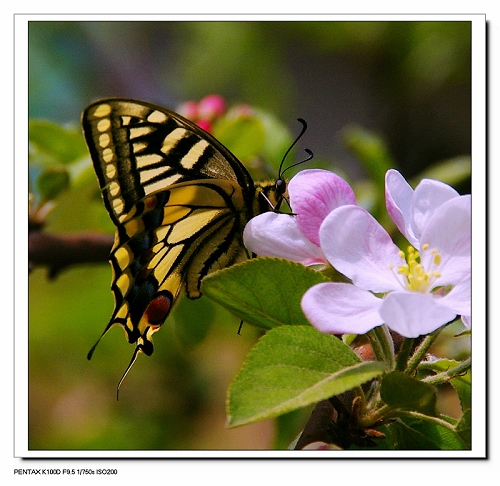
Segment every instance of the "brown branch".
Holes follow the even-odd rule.
[[[54,278],[63,270],[70,266],[77,264],[91,264],[107,262],[109,258],[110,251],[114,241],[113,236],[95,233],[58,234],[60,235],[47,233],[40,230],[36,230],[29,233],[28,240],[28,251],[30,268],[37,266],[48,266],[49,278]]]
[[[310,445],[315,445],[311,448],[321,448],[346,449],[353,445],[364,448],[370,448],[375,446],[375,442],[372,439],[371,432],[360,427],[352,413],[354,396],[356,395],[349,391],[334,397],[319,402],[311,413],[311,416],[295,446],[296,450],[303,449]]]

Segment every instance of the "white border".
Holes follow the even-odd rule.
[[[115,458],[131,457],[140,458],[162,457],[177,458],[185,457],[264,458],[302,458],[325,457],[339,458],[354,457],[387,458],[430,457],[429,451],[375,451],[365,452],[345,451],[341,452],[285,451],[34,451],[28,450],[27,349],[28,336],[27,327],[27,282],[21,277],[27,267],[27,239],[20,224],[16,224],[15,259],[16,272],[15,289],[15,456],[29,458],[94,458],[98,457]],[[430,21],[459,20],[472,22],[472,115],[473,137],[472,155],[473,165],[473,230],[474,238],[473,299],[474,321],[479,323],[486,322],[486,314],[484,306],[486,265],[484,251],[486,243],[486,230],[484,218],[485,202],[480,196],[484,193],[486,173],[485,127],[485,16],[464,14],[448,15],[391,15],[301,15],[300,20],[377,20],[393,20]],[[27,54],[27,27],[30,20],[84,21],[91,20],[133,20],[137,21],[158,20],[250,20],[298,20],[295,15],[182,15],[128,15],[118,17],[114,15],[59,15],[55,16],[17,15],[15,21],[15,221],[21,222],[26,220],[27,208],[25,197],[27,174],[27,115],[28,111]],[[486,418],[485,414],[486,388],[485,376],[482,372],[486,367],[485,347],[486,337],[484,328],[478,325],[474,330],[473,346],[474,366],[473,397],[473,451],[432,452],[432,457],[448,458],[485,457],[485,442]]]
[[[27,278],[28,258],[28,242],[26,224],[20,224],[27,221],[28,205],[26,195],[28,176],[28,61],[27,51],[28,22],[20,22],[21,18],[17,17],[15,21],[15,47],[14,74],[15,78],[14,93],[14,154],[15,204],[14,208],[15,234],[14,260],[15,266],[14,284],[15,298],[14,322],[15,342],[15,407],[14,416],[15,438],[15,454],[19,457],[18,447],[22,444],[27,450],[28,430],[28,301],[28,282]]]
[[[472,22],[472,60],[471,64],[472,80],[471,99],[472,105],[472,185],[471,189],[472,199],[472,260],[473,264],[472,273],[472,311],[474,315],[474,321],[480,325],[475,326],[472,335],[472,354],[473,358],[472,381],[472,443],[474,452],[486,457],[486,401],[487,393],[486,374],[487,364],[485,355],[487,342],[486,330],[487,318],[485,302],[486,291],[486,222],[485,218],[486,200],[486,124],[486,25],[482,22]]]

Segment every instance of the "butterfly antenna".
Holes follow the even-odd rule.
[[[304,150],[308,155],[309,156],[305,159],[301,161],[295,163],[289,166],[285,169],[281,175],[282,176],[288,170],[298,165],[300,165],[311,160],[314,156],[313,152],[310,149],[306,148]]]
[[[117,386],[117,393],[116,398],[117,396],[117,402],[119,398],[119,391],[122,383],[132,367],[136,360],[138,355],[139,350],[140,352],[140,347],[138,346],[137,345],[134,351],[130,362],[120,380]]]
[[[279,179],[281,179],[285,171],[294,166],[302,163],[306,161],[306,160],[302,161],[291,166],[287,168],[282,172],[282,168],[285,161],[288,155],[292,149],[300,139],[303,135],[307,129],[307,124],[305,120],[301,118],[296,119],[302,124],[302,129],[301,131],[294,141],[290,146],[284,155],[280,164],[278,174]],[[311,156],[307,160],[310,160],[312,157],[312,152],[308,149],[305,151]]]

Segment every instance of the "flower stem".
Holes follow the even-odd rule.
[[[361,386],[358,386],[353,389],[355,396],[352,402],[352,413],[354,417],[358,420],[364,413],[366,409],[366,399],[365,394]]]
[[[397,356],[396,370],[400,371],[404,371],[407,365],[407,363],[414,345],[415,339],[413,338],[404,338]]]
[[[467,372],[471,367],[471,359],[470,357],[458,365],[444,372],[431,376],[422,379],[422,381],[432,385],[438,385],[447,382],[451,379],[457,376]]]
[[[444,326],[431,333],[425,336],[419,345],[415,350],[413,354],[408,362],[406,369],[404,370],[406,374],[411,374],[415,371],[419,364],[424,358],[427,352],[434,342]]]
[[[359,419],[358,424],[362,427],[370,427],[382,420],[386,417],[386,415],[392,411],[392,407],[381,402],[382,404],[370,411],[370,413]]]
[[[392,338],[386,325],[382,325],[376,327],[367,333],[371,343],[375,356],[377,360],[386,363],[388,370],[393,370],[395,365],[394,344]]]
[[[432,422],[448,429],[451,431],[456,432],[454,425],[440,418],[426,415],[422,413],[414,411],[409,411],[397,410],[390,416],[408,417],[423,420],[428,422]]]

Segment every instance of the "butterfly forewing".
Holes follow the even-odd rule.
[[[149,104],[127,100],[112,100],[101,101],[89,106],[84,112],[83,123],[84,132],[107,208],[115,224],[120,224],[140,200],[148,195],[165,189],[174,184],[203,178],[233,180],[239,184],[246,198],[253,199],[254,193],[253,181],[244,167],[226,148],[210,135],[177,114]]]
[[[255,189],[253,181],[244,167],[226,148],[210,135],[175,113],[146,103],[127,100],[109,99],[92,104],[84,111],[82,125],[106,207],[117,228],[115,243],[110,256],[113,273],[112,289],[115,300],[115,309],[106,330],[113,324],[123,325],[130,343],[135,342],[147,355],[152,353],[151,335],[163,323],[181,291],[185,290],[190,298],[200,297],[200,280],[209,273],[247,258],[242,239],[243,228],[255,209]]]

